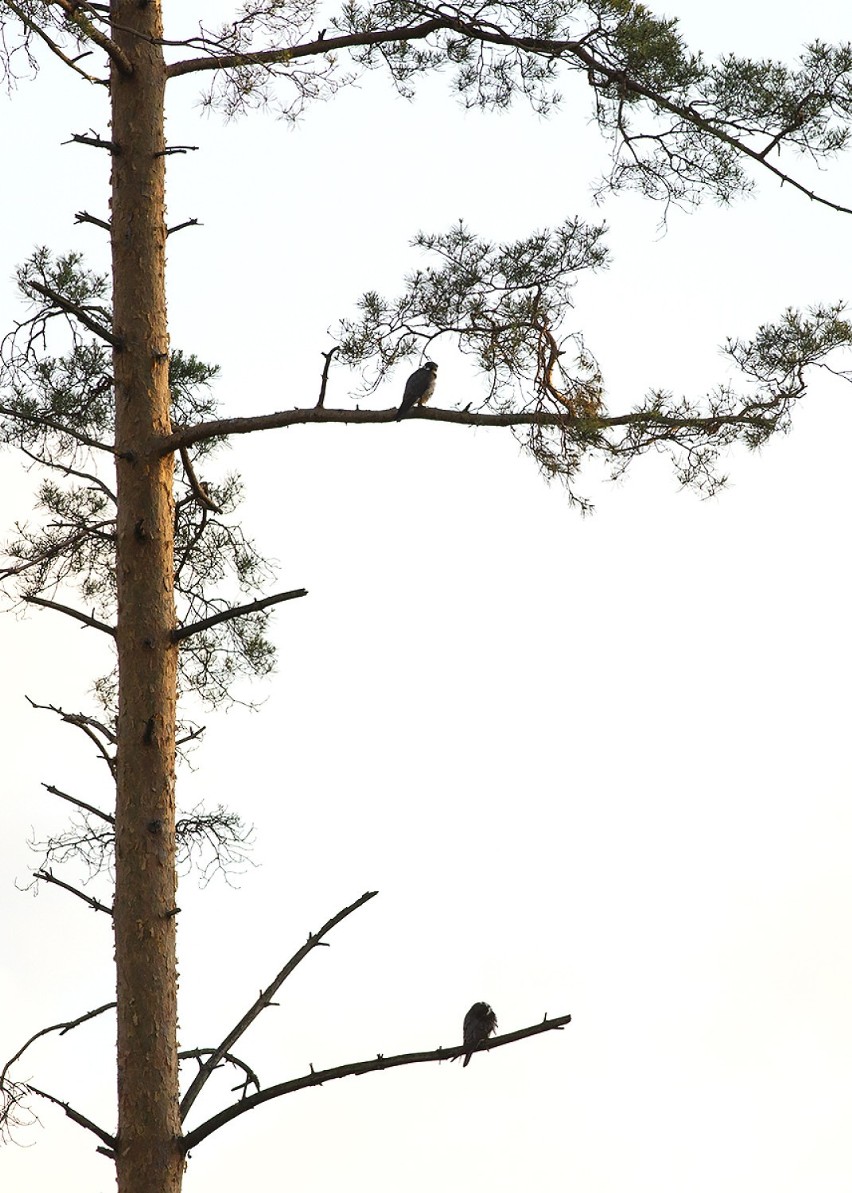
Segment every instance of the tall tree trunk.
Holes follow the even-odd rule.
[[[114,355],[118,500],[117,559],[119,698],[116,840],[115,938],[117,977],[118,1193],[177,1193],[184,1165],[179,1143],[175,938],[174,771],[177,649],[170,637],[174,627],[172,458],[158,455],[158,441],[169,432],[168,347],[164,275],[165,247],[164,69],[160,2],[112,0],[112,36],[134,66],[132,75],[112,69],[112,241],[114,328],[122,343]]]

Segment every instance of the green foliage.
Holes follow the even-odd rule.
[[[498,408],[507,402],[524,403],[526,391],[533,390],[533,403],[554,400],[583,388],[589,401],[596,400],[597,368],[575,335],[575,373],[567,375],[557,357],[547,369],[554,334],[571,305],[571,291],[579,272],[603,268],[607,260],[603,225],[588,225],[574,218],[554,230],[544,230],[510,244],[498,245],[480,239],[461,221],[445,234],[417,234],[412,245],[438,258],[440,265],[421,268],[407,276],[402,296],[388,300],[371,291],[359,300],[359,320],[341,322],[340,359],[367,370],[373,389],[398,362],[425,352],[439,337],[449,337],[461,353],[471,356],[488,381],[488,400]]]
[[[18,285],[31,311],[4,341],[0,380],[2,391],[0,440],[21,450],[35,464],[60,478],[42,480],[37,490],[35,521],[19,524],[5,551],[8,560],[0,570],[0,583],[18,599],[45,598],[72,602],[75,592],[95,619],[109,625],[115,616],[115,498],[112,476],[103,469],[114,434],[114,397],[110,347],[84,327],[63,303],[83,311],[107,331],[111,328],[107,279],[87,269],[78,253],[56,258],[46,249],[38,249],[18,272]],[[216,511],[199,502],[190,477],[179,470],[175,481],[175,591],[180,625],[195,623],[260,593],[275,572],[235,520],[243,488],[237,475],[202,482]],[[274,650],[267,636],[269,613],[262,611],[240,621],[225,622],[184,641],[179,659],[183,691],[193,691],[210,705],[235,699],[234,684],[239,677],[266,675],[274,666]],[[177,349],[168,362],[174,424],[183,425],[215,418],[218,406],[210,387],[219,369]],[[109,675],[97,682],[95,691],[110,713],[114,712],[115,684]],[[210,460],[223,442],[212,438],[193,449],[197,462]],[[56,340],[66,350],[56,353],[47,350]]]

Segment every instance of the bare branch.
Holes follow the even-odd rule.
[[[87,626],[97,629],[115,638],[116,629],[87,614],[81,612],[63,604],[32,595],[24,595],[21,599],[27,603],[55,610],[63,613]]]
[[[166,235],[169,236],[185,228],[192,227],[202,226],[198,218],[194,217],[180,223],[180,224],[169,227],[166,230]]]
[[[334,355],[339,349],[339,345],[336,345],[327,352],[321,353],[325,361],[322,373],[320,390],[317,402],[317,407],[322,408],[324,404],[330,367]]]
[[[273,1086],[245,1098],[215,1115],[183,1137],[183,1147],[187,1152],[215,1131],[240,1115],[267,1101],[313,1086],[345,1077],[413,1064],[436,1062],[455,1059],[465,1054],[465,1045],[460,1045],[449,1049],[441,1048],[431,1051],[385,1057],[381,1055],[372,1060],[353,1063],[321,1071],[311,1071],[309,1075]],[[541,1023],[491,1039],[476,1047],[473,1051],[488,1050],[506,1045],[521,1039],[552,1030],[562,1030],[571,1020],[571,1014],[554,1019],[544,1019]]]
[[[269,986],[261,992],[257,1000],[216,1049],[212,1051],[209,1059],[204,1063],[181,1101],[181,1117],[183,1121],[200,1093],[205,1083],[220,1061],[265,1008],[270,1005],[273,997],[285,980],[313,949],[323,943],[323,938],[340,922],[377,895],[378,891],[368,891],[352,904],[342,910],[324,924],[317,933],[309,935],[305,944],[294,954]]]
[[[51,711],[60,717],[63,721],[80,729],[93,743],[101,756],[106,763],[114,779],[115,776],[115,759],[110,755],[99,734],[103,737],[106,742],[112,745],[116,744],[115,734],[106,726],[94,719],[83,714],[67,713],[58,706],[39,704],[27,696],[25,697],[32,708],[41,711]]]
[[[51,871],[42,870],[35,871],[34,877],[47,883],[56,885],[74,895],[89,905],[92,909],[103,912],[111,917],[113,913],[113,909],[86,894],[75,887],[55,877]]]
[[[280,593],[239,606],[224,610],[205,619],[178,628],[173,631],[171,636],[173,641],[178,642],[214,626],[222,623],[288,600],[299,598],[307,595],[307,589],[297,589]]]
[[[68,141],[61,143],[64,145],[73,143],[86,145],[92,147],[107,149],[112,154],[118,155],[120,151],[119,147],[115,142],[103,139],[95,135],[89,136],[81,134],[72,134],[72,136]]]
[[[93,1133],[113,1152],[116,1146],[117,1140],[89,1119],[75,1110],[68,1104],[27,1082],[26,1089],[60,1107],[71,1120]]]
[[[106,341],[114,348],[119,349],[123,346],[121,339],[97,321],[93,319],[86,309],[72,302],[57,292],[41,283],[28,278],[25,283],[26,287],[35,291],[48,299],[61,309],[77,318],[86,328]]]
[[[90,223],[111,233],[111,226],[110,222],[96,217],[85,211],[76,212],[74,218],[75,223]]]
[[[70,795],[49,784],[42,783],[42,786],[50,793],[61,799],[102,819],[108,823],[114,825],[115,821],[113,816],[103,811],[95,806]]]
[[[4,1084],[8,1072],[11,1067],[27,1050],[35,1041],[44,1036],[53,1032],[64,1034],[91,1019],[115,1007],[117,1003],[113,1001],[93,1010],[87,1012],[73,1020],[49,1026],[38,1031],[24,1043],[15,1055],[8,1060],[0,1073],[0,1087]]]

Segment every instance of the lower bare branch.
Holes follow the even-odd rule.
[[[248,604],[227,609],[200,621],[180,627],[172,632],[172,640],[178,642],[214,626],[233,619],[265,608],[281,602],[306,596],[307,589],[298,589],[276,594],[269,597],[259,599]]]
[[[92,909],[103,912],[112,917],[113,909],[105,905],[71,885],[55,877],[50,871],[39,870],[34,873],[35,878],[48,883],[56,885],[74,895],[89,905]]]
[[[116,1146],[116,1139],[85,1116],[72,1108],[69,1104],[42,1090],[27,1082],[26,1088],[35,1094],[62,1108],[67,1117],[79,1125],[92,1132],[113,1152]]]
[[[286,979],[313,949],[323,943],[323,939],[335,926],[377,895],[378,891],[368,891],[352,904],[344,908],[324,924],[317,933],[309,935],[305,944],[294,954],[272,982],[259,996],[253,1005],[217,1048],[211,1052],[209,1060],[204,1063],[183,1098],[181,1104],[181,1116],[183,1120],[201,1091],[205,1083],[220,1061],[265,1008],[270,1005],[275,994]]]
[[[441,1048],[431,1051],[385,1057],[380,1055],[373,1059],[319,1071],[312,1070],[308,1075],[279,1084],[249,1096],[220,1112],[183,1137],[183,1147],[186,1152],[224,1125],[265,1102],[305,1088],[349,1076],[408,1065],[456,1059],[470,1050],[461,1045],[449,1049]],[[569,1014],[553,1019],[544,1019],[541,1023],[491,1039],[476,1047],[474,1051],[494,1049],[543,1032],[562,1029],[573,1018]]]

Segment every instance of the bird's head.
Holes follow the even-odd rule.
[[[432,361],[426,361],[423,367],[434,374],[438,369],[438,364]]]

